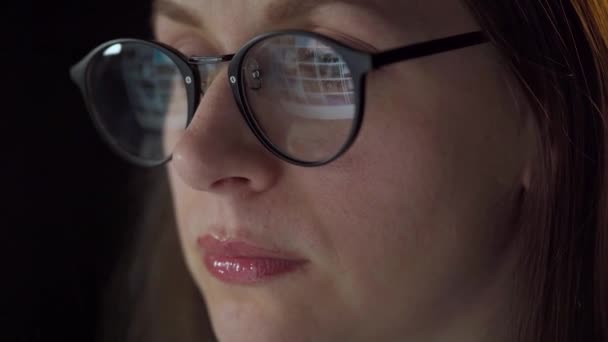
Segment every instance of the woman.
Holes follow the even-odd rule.
[[[73,75],[82,88],[102,134],[122,156],[142,165],[166,165],[180,244],[188,270],[205,299],[213,330],[219,341],[602,341],[608,339],[608,179],[608,6],[602,0],[506,1],[274,1],[158,0],[153,19],[158,44],[123,40],[104,44],[74,69]]]

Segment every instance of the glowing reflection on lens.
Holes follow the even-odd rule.
[[[120,54],[122,51],[122,44],[118,43],[120,44],[115,44],[106,49],[103,53],[104,56],[111,56]]]

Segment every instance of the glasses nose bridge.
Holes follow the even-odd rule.
[[[198,71],[200,82],[200,87],[201,95],[203,95],[209,87],[218,74],[224,64],[225,63],[229,62],[233,59],[234,55],[230,55],[208,56],[199,56],[191,57],[187,60],[189,64],[196,67]]]

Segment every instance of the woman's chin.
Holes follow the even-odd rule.
[[[240,302],[232,303],[218,303],[209,305],[209,311],[213,328],[219,342],[278,342],[291,341],[295,342],[318,341],[309,335],[312,331],[298,324],[298,322],[306,322],[304,319],[296,320],[277,313],[268,313],[268,306],[260,307],[254,303],[250,305]]]

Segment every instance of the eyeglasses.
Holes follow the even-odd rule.
[[[482,32],[473,32],[406,46],[378,53],[370,53],[357,50],[321,34],[302,31],[282,31],[264,34],[254,38],[233,55],[187,57],[173,48],[162,43],[135,39],[119,39],[104,43],[96,48],[70,70],[72,78],[79,87],[98,131],[114,150],[129,161],[141,166],[155,166],[170,161],[173,149],[194,117],[196,110],[223,63],[228,62],[228,79],[237,105],[248,126],[263,146],[282,160],[300,166],[318,166],[326,164],[341,156],[354,142],[362,124],[365,100],[365,75],[370,71],[394,63],[485,43],[487,39]]]

